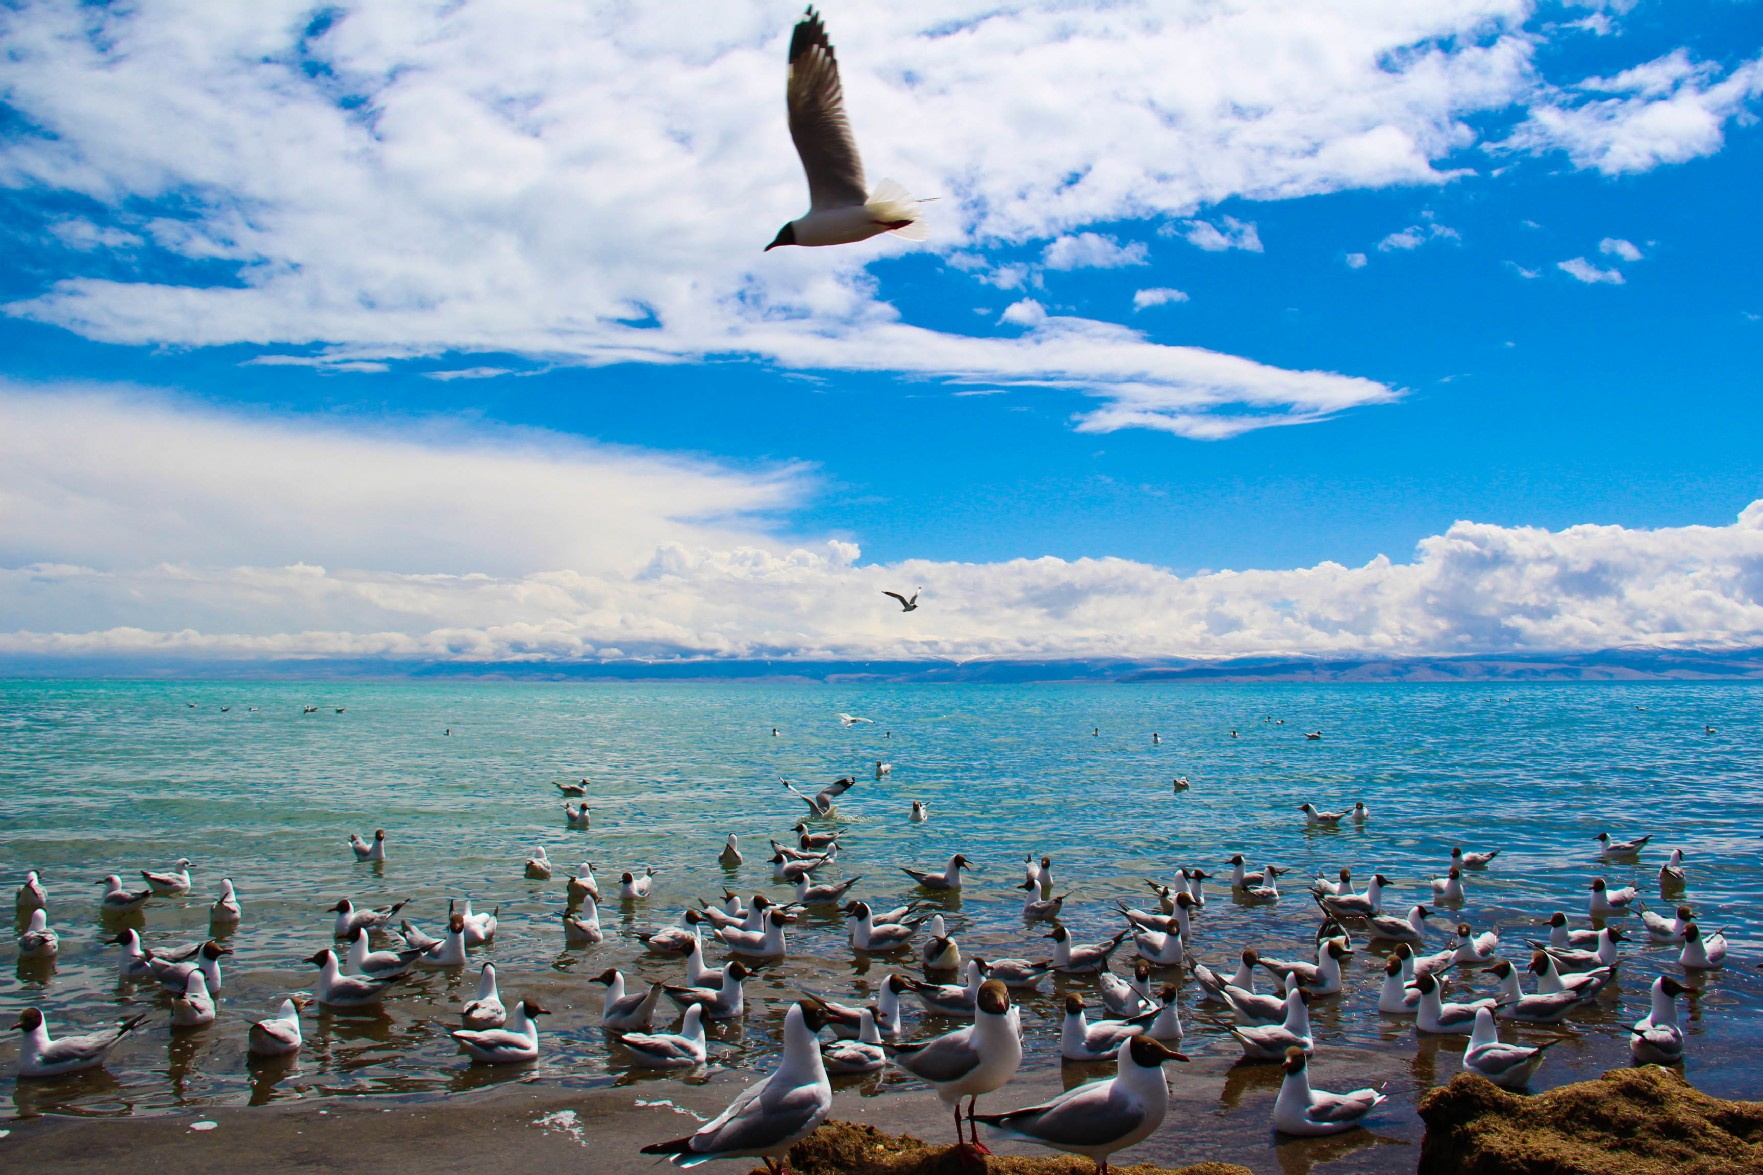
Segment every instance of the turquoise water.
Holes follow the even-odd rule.
[[[725,885],[775,895],[762,850],[808,810],[776,782],[784,774],[812,791],[841,773],[861,779],[838,806],[851,831],[840,863],[872,904],[892,907],[912,894],[899,864],[936,868],[960,850],[980,868],[949,922],[966,953],[1039,957],[1049,945],[1019,918],[1024,854],[1051,854],[1074,936],[1090,942],[1116,929],[1115,898],[1145,904],[1141,877],[1169,877],[1180,864],[1226,874],[1230,852],[1298,869],[1278,907],[1240,907],[1215,887],[1192,946],[1216,966],[1250,943],[1291,954],[1315,926],[1303,880],[1348,864],[1362,880],[1378,869],[1400,881],[1392,907],[1427,898],[1452,845],[1504,851],[1491,871],[1469,877],[1468,922],[1501,929],[1511,958],[1551,909],[1584,912],[1587,881],[1598,873],[1657,899],[1656,869],[1670,846],[1687,852],[1690,903],[1733,941],[1734,962],[1695,998],[1688,1074],[1713,1092],[1763,1097],[1763,1071],[1738,1059],[1763,1042],[1759,755],[1763,688],[1748,685],[1026,686],[100,683],[15,681],[0,684],[0,874],[11,889],[28,867],[42,870],[64,951],[52,969],[8,961],[0,976],[0,1014],[35,1003],[62,1033],[152,1009],[149,1025],[95,1077],[13,1086],[14,1038],[0,1040],[0,1093],[23,1113],[129,1114],[294,1097],[454,1091],[511,1079],[601,1085],[634,1079],[609,1053],[597,1026],[602,989],[587,980],[611,965],[674,981],[678,966],[644,955],[624,931],[664,921]],[[316,976],[301,960],[330,942],[328,908],[344,895],[375,905],[408,897],[413,921],[438,933],[450,896],[502,912],[498,938],[476,956],[497,962],[505,997],[532,991],[551,1009],[542,1063],[527,1072],[470,1068],[446,1036],[477,974],[427,973],[389,1002],[387,1017],[307,1016],[308,1048],[295,1066],[248,1065],[244,1028]],[[216,1026],[172,1037],[160,997],[146,987],[119,987],[96,907],[100,876],[163,867],[181,855],[194,861],[195,894],[149,904],[142,929],[149,947],[201,939],[220,877],[233,878],[244,906]],[[840,925],[811,918],[790,931],[791,957],[750,981],[746,1020],[720,1029],[712,1059],[731,1068],[763,1068],[775,1047],[783,1003],[801,986],[848,996],[873,991],[888,964],[854,964]],[[1628,943],[1619,990],[1573,1022],[1580,1036],[1552,1053],[1538,1086],[1582,1078],[1627,1060],[1624,1026],[1644,1012],[1647,985],[1675,954]],[[1381,960],[1360,950],[1344,997],[1317,1009],[1318,1044],[1414,1055],[1413,1028],[1374,1013]],[[557,918],[568,865],[596,863],[608,942],[566,950]],[[1057,1066],[1057,1001],[1050,983],[1025,1016],[1033,1066]],[[1365,800],[1374,818],[1364,829],[1308,833],[1295,806],[1308,798],[1329,809]],[[566,830],[555,781],[592,778],[593,829]],[[661,871],[653,901],[623,912],[612,893],[619,872],[648,864]],[[1598,864],[1593,836],[1655,835],[1639,866]],[[392,859],[381,868],[355,864],[344,838],[387,828]],[[1188,1053],[1227,1058],[1238,1051],[1221,1030],[1190,1014]],[[542,843],[560,868],[551,882],[523,880],[522,861]],[[749,863],[725,874],[715,857],[726,834],[739,832]],[[907,823],[912,798],[931,806],[929,825]],[[1412,1116],[1412,1087],[1383,1113]],[[875,719],[846,730],[838,711]]]

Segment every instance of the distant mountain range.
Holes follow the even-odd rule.
[[[524,681],[650,680],[975,683],[1078,682],[1134,684],[1151,682],[1294,683],[1351,682],[1378,683],[1640,681],[1763,681],[1763,648],[1713,651],[1675,650],[1636,647],[1583,653],[1355,658],[1250,657],[1226,660],[1161,660],[1035,661],[974,659],[962,662],[810,661],[777,660],[469,663],[343,660],[212,661],[133,658],[0,658],[0,676],[73,678],[260,679],[434,679]]]

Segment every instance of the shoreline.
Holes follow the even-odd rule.
[[[175,1170],[182,1175],[223,1175],[250,1165],[310,1171],[420,1171],[453,1175],[504,1175],[510,1169],[552,1169],[589,1160],[596,1175],[651,1175],[671,1167],[638,1151],[642,1145],[687,1133],[723,1108],[739,1090],[761,1076],[749,1071],[719,1070],[701,1085],[665,1080],[586,1089],[539,1081],[511,1083],[442,1097],[390,1095],[304,1098],[258,1106],[228,1106],[171,1114],[106,1118],[49,1115],[5,1121],[11,1136],[0,1139],[0,1163],[14,1169],[52,1170],[77,1175],[112,1175],[122,1167]],[[1269,1117],[1280,1074],[1279,1066],[1232,1066],[1225,1057],[1200,1057],[1169,1075],[1172,1097],[1169,1116],[1157,1134],[1117,1157],[1122,1168],[1141,1162],[1174,1169],[1209,1161],[1240,1164],[1258,1175],[1411,1174],[1419,1156],[1419,1124],[1408,1115],[1330,1139],[1275,1139]],[[909,1086],[870,1097],[849,1088],[837,1090],[831,1120],[912,1136],[938,1147],[950,1141],[951,1122],[931,1089]],[[1059,1068],[1024,1070],[1004,1090],[985,1099],[982,1110],[1031,1104],[1067,1087]],[[1330,1078],[1341,1086],[1405,1078],[1385,1057],[1360,1049],[1331,1059]],[[986,1140],[999,1156],[1058,1157],[1058,1152],[1009,1140]],[[1102,1067],[1082,1066],[1084,1080],[1103,1075]],[[717,1167],[732,1174],[746,1169],[732,1160]],[[212,1130],[192,1130],[196,1122],[214,1122]],[[1225,1079],[1224,1109],[1219,1094],[1220,1076]]]

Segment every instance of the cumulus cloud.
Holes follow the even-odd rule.
[[[1226,215],[1217,225],[1201,220],[1190,221],[1181,228],[1182,235],[1192,244],[1204,250],[1216,252],[1237,249],[1259,253],[1264,251],[1256,225]]]
[[[1132,297],[1135,311],[1157,306],[1185,302],[1189,300],[1189,295],[1178,289],[1167,287],[1137,289]]]
[[[1750,59],[1725,72],[1715,63],[1695,60],[1682,48],[1608,78],[1590,78],[1570,88],[1558,88],[1537,104],[1507,142],[1509,148],[1528,151],[1563,150],[1577,167],[1593,168],[1607,175],[1639,172],[1715,153],[1723,144],[1725,123],[1748,115],[1749,108],[1763,93],[1763,57]]]
[[[1643,255],[1637,246],[1626,240],[1614,238],[1605,238],[1600,241],[1599,248],[1600,252],[1609,256],[1614,256],[1624,261],[1632,262],[1641,260]]]
[[[745,470],[587,444],[551,434],[427,420],[380,426],[233,414],[137,394],[0,389],[0,609],[0,654],[437,659],[449,661],[714,657],[769,658],[1107,657],[1440,653],[1591,649],[1631,643],[1707,647],[1763,641],[1763,501],[1749,506],[1733,525],[1645,529],[1584,525],[1560,531],[1459,522],[1402,561],[1181,575],[1164,568],[1113,558],[867,564],[850,541],[783,537],[776,521],[812,489],[796,469]],[[925,604],[907,625],[875,602],[902,583],[925,585]]]
[[[1368,259],[1366,254],[1359,252],[1347,253],[1344,259],[1345,263],[1349,268],[1356,269],[1361,269],[1367,266]]]
[[[1607,269],[1598,267],[1581,256],[1557,263],[1557,268],[1583,284],[1625,284],[1625,278],[1619,270],[1612,268]]]
[[[1049,270],[1071,270],[1085,268],[1115,268],[1148,265],[1148,248],[1143,242],[1121,243],[1113,237],[1089,232],[1062,236],[1047,245],[1043,253],[1043,263]]]

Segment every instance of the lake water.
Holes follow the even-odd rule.
[[[843,773],[861,780],[838,804],[850,834],[839,864],[875,906],[894,906],[913,894],[898,865],[938,868],[958,850],[979,867],[948,921],[966,954],[1042,957],[1050,944],[1020,919],[1023,856],[1050,854],[1073,936],[1091,942],[1118,929],[1115,898],[1146,904],[1141,877],[1168,878],[1183,864],[1227,875],[1230,852],[1297,869],[1279,906],[1244,908],[1215,886],[1192,947],[1216,966],[1256,943],[1290,956],[1316,925],[1304,881],[1347,864],[1361,880],[1380,870],[1399,881],[1392,908],[1427,899],[1453,845],[1503,851],[1490,871],[1470,875],[1465,920],[1502,931],[1510,958],[1552,909],[1584,914],[1590,877],[1637,885],[1658,909],[1657,868],[1671,846],[1687,853],[1690,903],[1732,941],[1734,961],[1694,998],[1687,1074],[1713,1093],[1763,1097],[1763,1068],[1740,1060],[1763,1043],[1761,952],[1763,688],[1750,685],[1079,685],[118,683],[0,682],[0,866],[9,889],[29,867],[42,871],[63,953],[52,968],[23,962],[0,971],[0,1013],[35,1003],[62,1034],[152,1009],[151,1019],[99,1075],[55,1083],[13,1082],[16,1034],[0,1039],[0,1091],[17,1113],[138,1114],[293,1097],[455,1091],[511,1079],[601,1085],[632,1080],[597,1028],[602,988],[588,980],[610,965],[677,982],[678,965],[646,955],[627,933],[730,887],[773,894],[763,846],[808,812],[777,778],[814,790]],[[532,991],[551,1009],[541,1064],[527,1071],[471,1068],[446,1035],[477,971],[427,973],[406,984],[381,1016],[307,1016],[308,1048],[295,1066],[249,1065],[244,1029],[317,974],[300,960],[330,943],[331,905],[411,900],[406,914],[433,934],[443,927],[448,898],[470,896],[478,909],[501,908],[497,940],[474,955],[498,964],[505,998]],[[141,922],[149,947],[200,940],[220,877],[232,877],[244,906],[215,1026],[175,1037],[155,991],[117,985],[114,929],[97,918],[98,878],[165,866],[181,855],[194,861],[194,894],[151,902]],[[763,1070],[776,1049],[782,1006],[801,987],[848,997],[871,993],[891,964],[853,962],[841,924],[811,917],[789,931],[791,957],[749,981],[749,1015],[715,1032],[713,1062]],[[1579,1038],[1553,1051],[1538,1087],[1584,1078],[1627,1060],[1625,1026],[1645,1011],[1647,984],[1676,957],[1642,942],[1626,944],[1618,990],[1572,1021]],[[1414,1055],[1413,1026],[1375,1014],[1381,957],[1362,949],[1352,958],[1348,992],[1316,1009],[1319,1066],[1333,1047]],[[607,943],[567,950],[558,919],[568,865],[596,863]],[[1058,1000],[1053,983],[1028,1004],[1029,1066],[1057,1067]],[[1295,807],[1306,799],[1332,809],[1363,799],[1374,813],[1366,827],[1309,833]],[[566,830],[556,781],[591,777],[592,830]],[[1191,1011],[1186,1052],[1224,1058],[1239,1051],[1222,1029]],[[1599,864],[1593,837],[1654,835],[1639,865]],[[622,911],[613,892],[622,869],[658,868],[654,900]],[[386,828],[391,858],[382,868],[355,863],[345,836]],[[542,843],[558,866],[554,881],[523,880],[522,861]],[[748,864],[727,874],[715,858],[727,833],[740,833]],[[1412,1118],[1412,1083],[1380,1115]],[[930,805],[928,825],[906,821],[912,798]],[[875,720],[845,729],[839,711]],[[894,1076],[870,1088],[916,1088]]]

